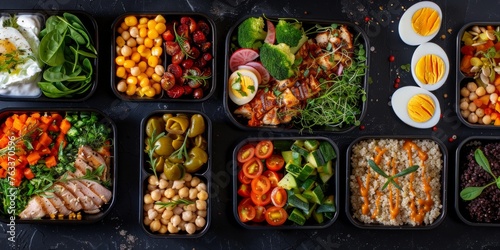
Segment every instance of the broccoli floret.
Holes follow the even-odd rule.
[[[269,71],[270,75],[276,79],[281,80],[289,78],[293,76],[294,72],[293,67],[295,59],[295,55],[290,52],[290,48],[286,43],[281,43],[274,45],[268,43],[264,43],[260,50],[260,58],[261,62],[265,68]]]
[[[266,37],[267,33],[264,29],[264,19],[261,17],[250,17],[243,21],[238,27],[238,42],[241,48],[246,48],[257,49],[262,46],[262,42]]]
[[[288,22],[285,20],[281,19],[276,26],[276,41],[279,43],[284,43],[290,46],[291,53],[295,54],[299,49],[308,39],[308,38],[302,26],[302,23],[297,21],[293,22]]]

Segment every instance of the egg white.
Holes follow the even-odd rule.
[[[436,36],[440,29],[443,18],[442,12],[440,8],[436,3],[429,1],[423,1],[415,4],[410,7],[406,11],[402,16],[399,22],[398,31],[401,38],[406,44],[411,45],[418,45],[429,41]],[[432,8],[437,11],[439,15],[440,19],[439,27],[437,28],[436,32],[432,34],[427,36],[423,36],[415,32],[412,26],[412,18],[415,12],[422,8],[426,7]]]
[[[446,82],[449,72],[450,68],[450,64],[447,55],[443,49],[438,45],[434,43],[429,42],[419,45],[414,52],[411,61],[411,72],[415,82],[421,87],[429,91],[433,91],[439,88]],[[415,71],[416,64],[418,63],[419,59],[429,54],[433,54],[439,56],[443,61],[445,67],[445,71],[442,78],[434,84],[426,84],[421,82],[417,77]]]
[[[244,69],[237,69],[239,70],[233,72],[230,77],[228,81],[228,86],[227,86],[230,99],[236,104],[241,106],[251,101],[255,96],[257,92],[258,88],[258,80],[256,75],[252,72],[248,70]],[[251,78],[254,84],[254,89],[256,90],[252,93],[249,93],[245,96],[239,97],[234,94],[231,88],[231,85],[233,81],[233,79],[238,77],[238,72],[242,75],[247,76]]]
[[[394,111],[398,118],[408,125],[417,128],[430,128],[436,125],[440,118],[441,111],[439,102],[435,95],[429,91],[422,88],[417,87],[413,86],[406,86],[398,89],[394,92],[391,98],[391,105]],[[410,98],[418,94],[426,94],[430,96],[434,102],[435,106],[435,110],[433,116],[427,121],[422,123],[416,122],[410,118],[408,114],[407,107]]]

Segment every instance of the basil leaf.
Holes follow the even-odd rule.
[[[492,176],[496,179],[496,176],[492,173],[489,162],[485,155],[484,154],[480,148],[476,149],[474,153],[475,161],[486,171]]]
[[[368,163],[371,168],[376,172],[382,176],[386,178],[390,177],[383,171],[383,170],[379,168],[377,164],[372,160],[368,160]]]
[[[472,200],[479,196],[482,192],[488,185],[487,186],[479,187],[468,187],[464,189],[460,192],[460,196],[463,200],[467,201]]]

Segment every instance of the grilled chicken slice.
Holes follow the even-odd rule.
[[[107,180],[108,176],[107,170],[109,170],[108,164],[107,164],[105,159],[99,153],[95,151],[91,148],[87,146],[81,146],[79,149],[77,158],[81,158],[81,159],[89,164],[92,168],[96,169],[101,166],[106,166],[107,171],[103,171],[103,173],[100,177],[101,180]]]
[[[34,196],[28,203],[26,207],[19,215],[21,219],[38,219],[43,217],[47,215],[43,206],[42,205],[42,201],[40,201],[40,197],[38,196]]]
[[[57,196],[50,192],[46,192],[45,195],[46,199],[50,202],[51,202],[55,209],[56,207],[57,211],[57,214],[68,215],[72,212],[72,211],[67,208],[66,207],[63,200],[62,200]]]
[[[68,190],[63,186],[56,182],[53,186],[54,190],[54,194],[60,198],[64,203],[67,208],[72,211],[78,211],[82,210],[82,207],[77,197],[76,197]]]

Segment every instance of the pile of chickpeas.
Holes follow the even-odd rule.
[[[145,96],[149,97],[153,97],[160,94],[162,90],[160,82],[165,70],[161,59],[163,52],[163,43],[162,34],[167,28],[165,19],[162,15],[158,15],[151,19],[144,17],[137,18],[135,15],[125,16],[124,20],[117,29],[118,35],[115,41],[116,45],[115,49],[116,53],[115,61],[116,65],[116,76],[120,79],[116,87],[119,92],[123,92],[130,96],[136,95],[141,97]]]
[[[158,178],[153,175],[148,178],[147,192],[144,196],[144,224],[150,228],[150,232],[164,234],[168,233],[175,234],[185,232],[189,234],[193,234],[206,226],[208,193],[207,186],[199,177],[186,173],[182,180],[168,181],[162,173]],[[157,202],[166,203],[179,200],[179,199],[190,200],[192,204],[179,204],[175,206],[165,206],[154,204]]]
[[[484,124],[488,125],[492,123],[496,118],[491,116],[493,115],[484,107],[487,107],[482,100],[482,104],[478,106],[475,100],[481,100],[485,98],[488,99],[484,101],[495,105],[498,100],[499,95],[498,95],[495,84],[486,84],[485,88],[484,86],[479,86],[474,82],[468,82],[466,86],[462,87],[460,90],[461,99],[460,100],[460,107],[461,115],[469,122],[473,124]]]

